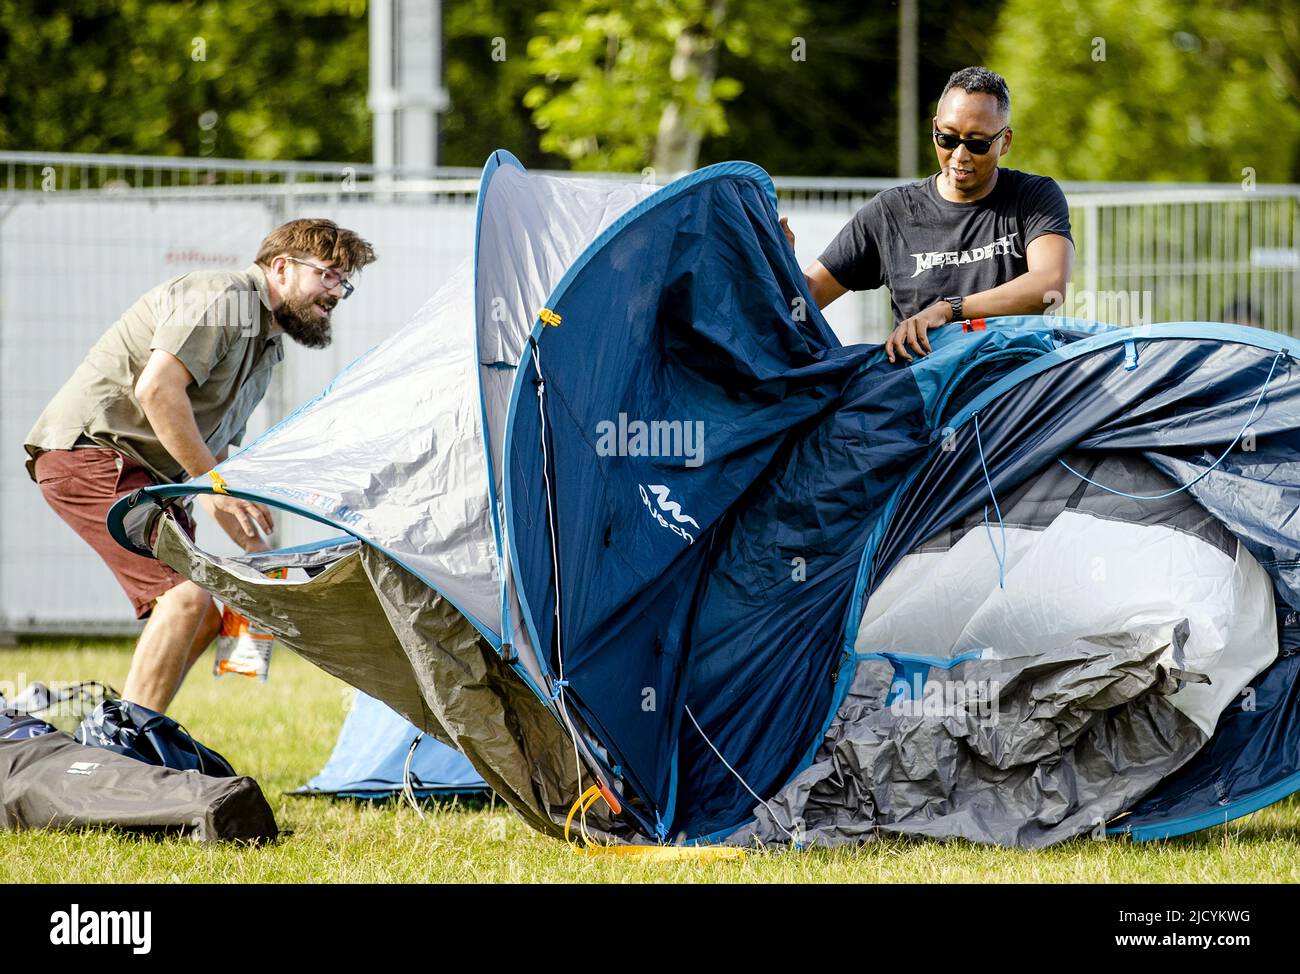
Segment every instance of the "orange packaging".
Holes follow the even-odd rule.
[[[274,637],[256,627],[249,619],[228,606],[224,606],[213,671],[215,677],[232,674],[259,679],[264,682],[269,678],[269,667]],[[281,568],[266,573],[268,578],[287,578],[287,569]]]

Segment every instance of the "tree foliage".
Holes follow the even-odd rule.
[[[725,104],[740,95],[743,86],[733,77],[716,74],[718,49],[747,53],[770,40],[772,18],[755,16],[784,10],[783,21],[800,14],[799,4],[779,4],[770,0],[572,0],[537,15],[537,35],[528,42],[529,66],[537,81],[523,98],[540,130],[542,148],[560,154],[578,169],[637,170],[654,162],[656,142],[667,113],[673,113],[684,130],[697,138],[724,134],[728,130]]]
[[[778,55],[759,60],[722,52],[721,69],[741,82],[743,93],[727,107],[728,131],[707,141],[702,148],[701,163],[737,158],[751,159],[778,174],[820,176],[891,176],[896,174],[898,123],[898,8],[895,0],[818,0],[796,33],[802,41],[802,59],[794,59],[790,36],[784,37]],[[921,169],[927,172],[936,162],[927,124],[943,85],[953,70],[983,61],[1001,0],[967,0],[957,18],[947,5],[919,3],[918,48],[918,83],[922,118],[917,119]]]
[[[507,147],[528,167],[564,168],[568,164],[562,155],[546,152],[522,96],[534,83],[525,48],[535,32],[534,19],[545,7],[539,0],[476,0],[472,2],[443,2],[444,80],[450,96],[450,107],[440,118],[441,133],[440,159],[446,165],[479,166],[494,149]]]
[[[444,71],[451,107],[440,119],[442,163],[477,167],[494,147],[507,146],[530,166],[636,171],[666,158],[668,170],[740,157],[788,175],[893,175],[897,150],[897,3],[888,0],[443,0]],[[960,8],[921,3],[919,29],[922,166],[933,165],[928,119],[949,72],[983,62],[1006,75],[1012,87],[1016,139],[1010,164],[1064,178],[1236,181],[1248,167],[1260,181],[1300,181],[1300,7],[1257,0],[1058,0],[970,0]],[[365,0],[0,0],[0,147],[23,149],[279,159],[366,161],[372,150],[368,109],[368,19]]]
[[[370,118],[366,106],[367,20],[364,0],[262,0],[258,3],[164,2],[136,0],[3,0],[0,4],[0,144],[7,148],[282,159],[366,159],[370,150]]]
[[[1012,90],[1016,164],[1064,179],[1235,181],[1252,172],[1259,181],[1300,181],[1300,7],[1243,0],[1149,0],[1138,5],[1124,0],[1064,0],[1049,7],[1034,0],[1007,0],[1000,16],[990,65],[1005,75]]]
[[[540,80],[526,95],[547,147],[567,157],[576,167],[636,169],[651,163],[667,105],[682,104],[702,138],[699,163],[734,158],[753,159],[776,173],[817,175],[890,175],[896,170],[898,9],[895,0],[728,0],[720,17],[709,0],[640,0],[617,4],[602,0],[560,0],[538,18],[538,36],[529,44],[530,65]],[[923,104],[933,101],[952,70],[982,60],[1001,0],[969,0],[958,19],[942,5],[920,5],[918,72]],[[673,78],[670,63],[680,36],[693,30],[711,41],[716,52],[715,81],[702,91],[696,77]],[[926,160],[933,158],[927,135],[921,135]]]

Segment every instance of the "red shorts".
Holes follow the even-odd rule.
[[[52,450],[40,454],[35,465],[37,482],[47,502],[99,555],[127,594],[139,619],[147,618],[159,596],[186,580],[161,561],[136,554],[119,545],[109,534],[106,522],[108,511],[118,498],[139,488],[156,485],[156,479],[136,461],[107,448],[86,447],[67,450]],[[188,513],[178,504],[171,508],[178,524],[193,539],[194,524]]]

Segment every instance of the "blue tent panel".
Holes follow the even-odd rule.
[[[345,797],[374,798],[400,793],[403,786],[403,772],[411,744],[420,733],[412,724],[380,701],[358,691],[352,710],[346,719],[333,752],[324,769],[296,793],[301,794],[327,794]],[[418,796],[485,793],[489,788],[464,755],[425,734],[417,747],[410,769],[413,791]]]

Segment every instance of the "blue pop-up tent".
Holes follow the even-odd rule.
[[[358,691],[325,767],[294,794],[367,799],[391,797],[405,792],[417,798],[481,795],[488,792],[486,784],[466,758],[455,750],[424,734],[382,702]]]
[[[201,481],[151,489],[118,505],[109,521],[122,542],[160,558],[263,624],[288,644],[463,752],[486,781],[537,828],[556,833],[580,795],[604,796],[590,811],[599,834],[633,842],[857,841],[883,831],[1035,846],[1108,827],[1143,837],[1178,834],[1257,809],[1300,786],[1291,642],[1300,601],[1300,400],[1293,378],[1297,342],[1267,331],[1208,323],[1170,323],[1128,330],[1071,319],[1028,317],[963,323],[933,332],[934,352],[909,366],[889,364],[878,346],[841,346],[815,306],[780,228],[771,180],[746,162],[709,167],[663,187],[533,176],[502,151],[484,169],[474,261],[441,288],[411,324],[348,368],[323,393]],[[336,526],[344,534],[310,549],[223,560],[198,549],[158,512],[171,496],[221,489]],[[264,579],[272,563],[323,569],[306,582]]]

